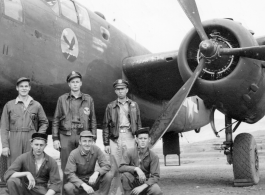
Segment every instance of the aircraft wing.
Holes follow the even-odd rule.
[[[152,54],[126,58],[123,62],[123,69],[124,75],[130,82],[131,87],[130,88],[131,92],[138,95],[147,100],[170,100],[178,90],[182,87],[184,83],[181,77],[178,66],[177,59],[178,51],[172,51],[172,52]]]

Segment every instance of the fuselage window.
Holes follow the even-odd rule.
[[[4,0],[4,11],[5,15],[10,17],[21,22],[23,21],[23,17],[22,8],[21,0]]]
[[[90,18],[89,17],[87,10],[81,6],[77,4],[74,5],[76,5],[77,13],[78,11],[79,24],[90,30],[91,30]]]
[[[75,7],[72,1],[68,0],[61,0],[61,4],[62,14],[69,19],[76,23],[77,23],[77,17]]]
[[[59,8],[58,1],[56,0],[44,0],[56,14],[59,15]]]

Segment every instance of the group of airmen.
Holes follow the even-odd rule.
[[[117,99],[107,105],[103,123],[103,140],[105,153],[96,145],[97,133],[97,126],[93,98],[89,95],[81,92],[82,81],[82,77],[79,72],[73,71],[68,75],[66,80],[70,88],[70,92],[59,97],[55,111],[52,126],[52,131],[53,147],[60,151],[61,167],[63,174],[62,182],[60,178],[58,166],[55,160],[45,153],[44,150],[47,145],[47,136],[46,132],[49,123],[43,108],[40,103],[35,100],[28,94],[31,89],[30,79],[24,77],[17,79],[16,88],[18,94],[17,98],[6,103],[3,110],[1,120],[1,129],[2,155],[7,156],[8,169],[4,175],[7,186],[7,192],[11,195],[43,195],[66,194],[71,195],[78,194],[108,194],[110,189],[113,178],[118,175],[125,194],[140,195],[146,194],[151,195],[161,195],[162,192],[158,184],[160,173],[159,159],[157,155],[148,148],[150,140],[148,127],[142,128],[140,114],[140,110],[137,103],[127,97],[129,83],[123,79],[116,80],[113,85]],[[114,156],[114,163],[109,160],[110,155]]]

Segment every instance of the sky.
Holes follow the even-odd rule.
[[[192,25],[179,5],[177,0],[75,0],[80,2],[92,11],[98,11],[104,14],[108,22],[109,22],[144,46],[152,52],[163,52],[175,50],[178,50],[180,44],[186,34],[192,27]],[[256,36],[260,36],[265,35],[265,30],[264,26],[265,22],[264,12],[265,4],[265,0],[197,0],[196,2],[200,15],[202,21],[218,18],[231,18],[242,23],[246,28],[254,31]]]

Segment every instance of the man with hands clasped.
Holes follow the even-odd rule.
[[[128,150],[121,162],[119,170],[121,174],[121,180],[125,194],[126,195],[132,194],[133,195],[139,195],[143,194],[152,195],[162,195],[162,192],[160,188],[157,183],[160,177],[160,172],[159,159],[157,155],[149,149],[149,144],[150,140],[149,133],[149,127],[139,129],[136,133],[136,141],[139,146]]]
[[[44,150],[47,144],[47,135],[42,133],[34,133],[32,136],[31,143],[32,151],[28,152],[21,155],[14,161],[6,172],[4,176],[5,181],[7,181],[7,187],[10,195],[53,195],[60,192],[61,186],[61,182],[57,164],[55,160],[44,152]]]
[[[100,149],[100,148],[95,145],[94,139],[94,135],[89,131],[84,131],[80,133],[79,147],[71,152],[66,165],[65,172],[66,177],[68,182],[64,186],[65,193],[69,195],[92,194],[94,193],[102,195],[107,195],[109,191],[113,175],[110,171],[110,165],[106,158],[104,153]],[[97,160],[100,168],[94,171]],[[96,193],[95,190],[99,190]]]

